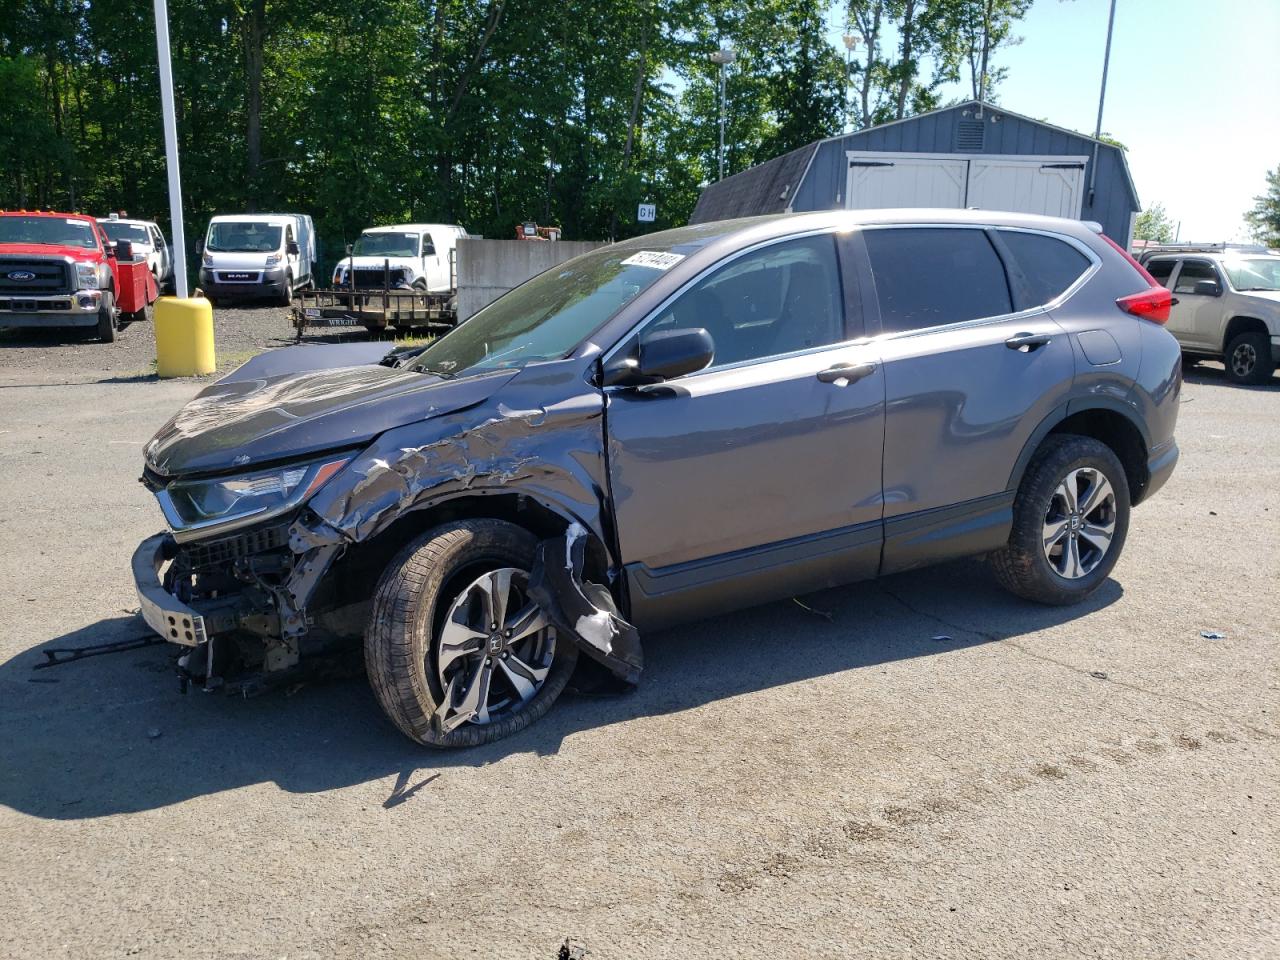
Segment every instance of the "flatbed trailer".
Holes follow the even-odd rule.
[[[439,293],[400,289],[380,290],[339,288],[300,291],[295,295],[291,321],[300,342],[306,329],[344,329],[363,327],[371,333],[381,333],[391,328],[400,333],[409,331],[442,332],[452,328],[456,322],[456,294],[451,292]]]

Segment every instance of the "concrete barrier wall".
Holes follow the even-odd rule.
[[[457,246],[458,320],[463,321],[506,292],[528,279],[551,268],[564,261],[607,244],[593,241],[550,241],[546,242],[511,240],[460,239]]]

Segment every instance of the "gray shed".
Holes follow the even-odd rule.
[[[1140,206],[1123,150],[1105,142],[979,101],[967,102],[811,144],[705,187],[690,220],[694,223],[758,214],[843,208],[919,207],[978,208],[1053,215],[1100,222],[1107,235],[1127,246]]]

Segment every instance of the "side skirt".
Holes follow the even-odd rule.
[[[890,574],[965,556],[985,553],[1001,548],[1006,544],[1011,528],[1015,491],[1009,490],[997,494],[944,507],[903,515],[886,520],[881,574]]]

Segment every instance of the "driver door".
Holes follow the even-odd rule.
[[[1178,336],[1205,348],[1216,351],[1223,350],[1222,335],[1223,328],[1222,303],[1223,279],[1212,262],[1204,259],[1183,259],[1174,280],[1173,293],[1178,302],[1171,310],[1171,322],[1176,315]],[[1212,281],[1218,284],[1218,294],[1196,293],[1197,284],[1203,281]]]
[[[835,234],[778,241],[732,257],[667,303],[622,349],[630,349],[644,336],[666,329],[704,327],[715,342],[715,357],[707,369],[652,386],[606,388],[609,471],[618,536],[630,593],[632,618],[639,626],[650,628],[876,575],[882,539],[881,470],[885,415],[884,380],[874,346],[864,341],[858,284],[842,268]]]

